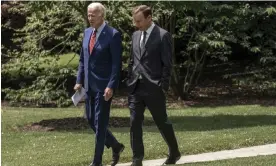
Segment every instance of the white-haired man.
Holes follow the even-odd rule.
[[[124,149],[124,145],[118,142],[111,132],[107,129],[110,115],[110,108],[113,92],[118,87],[119,81],[119,76],[121,68],[122,46],[121,36],[119,32],[105,23],[105,7],[100,3],[92,3],[87,7],[88,19],[91,26],[84,31],[84,35],[80,57],[76,84],[74,88],[75,90],[79,90],[84,85],[86,92],[86,114],[89,124],[96,134],[94,158],[90,166],[102,166],[102,157],[105,144],[108,148],[112,147],[113,157],[112,166],[114,166],[118,163],[121,153]]]

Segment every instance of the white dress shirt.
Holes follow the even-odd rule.
[[[145,31],[147,32],[146,36],[145,45],[147,41],[155,25],[152,21],[152,23],[151,26]],[[143,30],[141,33],[140,46],[141,47],[144,37],[144,35]]]
[[[96,38],[96,43],[100,35],[106,24],[104,21],[103,24],[97,29]],[[93,34],[95,29],[94,29],[92,34]]]

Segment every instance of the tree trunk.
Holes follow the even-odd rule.
[[[171,87],[174,94],[177,98],[181,95],[181,87],[179,81],[179,77],[177,73],[177,65],[176,61],[175,46],[175,40],[173,36],[172,39],[172,62],[173,64],[170,82],[171,82],[170,87]],[[171,35],[174,35],[175,33],[176,17],[175,12],[173,12],[170,18],[170,28],[169,28]]]

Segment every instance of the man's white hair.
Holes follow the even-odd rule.
[[[106,9],[101,3],[97,2],[94,2],[90,4],[89,3],[88,8],[95,8],[100,11],[103,15],[105,18],[106,14]]]

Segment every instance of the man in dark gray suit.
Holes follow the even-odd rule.
[[[179,151],[177,142],[172,125],[169,121],[166,110],[166,99],[165,94],[169,87],[169,82],[171,74],[172,62],[172,42],[170,33],[154,24],[152,21],[152,13],[151,8],[145,5],[140,5],[142,6],[135,7],[133,11],[133,20],[135,25],[139,30],[135,32],[132,37],[132,43],[130,59],[128,70],[128,79],[127,83],[129,92],[128,100],[131,117],[131,127],[130,131],[131,139],[131,146],[133,153],[133,159],[132,166],[142,166],[142,162],[144,155],[144,147],[142,137],[142,124],[144,117],[145,106],[147,107],[151,113],[154,120],[169,148],[169,156],[163,165],[171,164],[175,164],[177,160],[179,160],[181,156]]]

